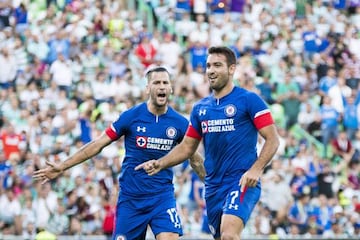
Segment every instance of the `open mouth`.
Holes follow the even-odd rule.
[[[212,76],[208,76],[209,81],[210,80],[214,80],[218,78],[217,77],[213,75]]]
[[[161,98],[165,98],[166,96],[166,94],[164,93],[159,93],[157,96]]]

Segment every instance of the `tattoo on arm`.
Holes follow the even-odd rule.
[[[81,147],[77,153],[70,157],[62,164],[62,171],[64,171],[87,160],[99,152],[98,150],[94,151],[96,144],[95,142],[91,142]],[[89,154],[89,150],[90,148],[90,152]]]
[[[190,158],[190,164],[191,166],[202,181],[204,180],[206,174],[204,166],[203,161],[202,159],[196,159],[192,158],[191,160]]]
[[[91,156],[90,157],[86,150],[88,148],[92,149],[91,148],[96,146],[91,146],[95,144],[95,142],[90,142],[84,146],[80,149],[80,152],[84,154],[85,158],[85,160],[89,159]]]
[[[82,148],[80,151],[84,154],[85,158],[86,159],[90,158],[89,157],[85,150]]]
[[[205,169],[203,165],[204,164],[201,164],[195,168],[195,170],[201,180],[204,181],[205,177],[206,174]]]

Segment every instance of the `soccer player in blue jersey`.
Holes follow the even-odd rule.
[[[182,235],[182,228],[180,218],[176,208],[173,183],[173,173],[171,169],[165,169],[156,176],[149,176],[143,171],[134,171],[135,166],[148,160],[162,157],[167,153],[184,138],[189,123],[187,119],[178,113],[168,105],[168,100],[172,90],[169,72],[163,67],[156,67],[147,72],[146,77],[148,82],[146,92],[149,96],[149,100],[134,107],[122,113],[103,133],[100,137],[83,146],[80,150],[59,165],[47,161],[47,167],[34,172],[34,178],[44,182],[57,177],[64,171],[100,153],[102,149],[124,135],[126,154],[122,166],[119,181],[120,190],[119,194],[113,239],[141,240],[145,238],[148,224],[150,226],[157,240],[176,240]],[[205,173],[203,166],[203,160],[200,154],[196,153],[190,157],[190,163],[194,170],[199,173],[200,177],[204,177]]]
[[[279,144],[278,134],[271,114],[266,104],[257,94],[233,85],[233,76],[236,66],[236,58],[232,50],[226,47],[210,47],[208,51],[206,67],[206,74],[212,91],[211,95],[202,99],[194,105],[190,118],[190,122],[185,139],[168,154],[160,159],[148,161],[136,167],[141,173],[143,168],[149,175],[154,176],[161,170],[182,162],[194,153],[202,140],[204,145],[205,153],[205,168],[206,172],[205,183],[205,197],[210,229],[215,239],[238,240],[245,225],[249,218],[251,213],[259,199],[261,190],[260,179],[264,169],[276,152]],[[256,145],[259,136],[264,138],[265,142],[258,156]]]

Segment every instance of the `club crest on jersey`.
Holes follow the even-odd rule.
[[[233,105],[231,104],[226,106],[224,112],[225,110],[225,114],[227,117],[231,117],[235,115],[236,111],[236,107]]]
[[[207,121],[202,121],[201,123],[202,133],[207,133],[208,131],[208,125]]]
[[[176,136],[177,132],[175,128],[173,127],[168,127],[166,131],[166,133],[167,137],[172,139]]]
[[[141,148],[145,148],[147,143],[147,139],[146,137],[138,136],[136,138],[136,145]]]

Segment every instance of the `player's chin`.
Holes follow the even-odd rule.
[[[213,88],[217,85],[217,82],[214,80],[210,80],[209,83],[210,87]]]
[[[219,90],[222,88],[218,85],[220,84],[218,84],[214,82],[215,83],[210,83],[210,88],[213,90]]]
[[[168,98],[166,97],[157,97],[156,101],[158,106],[165,106],[168,102]]]

